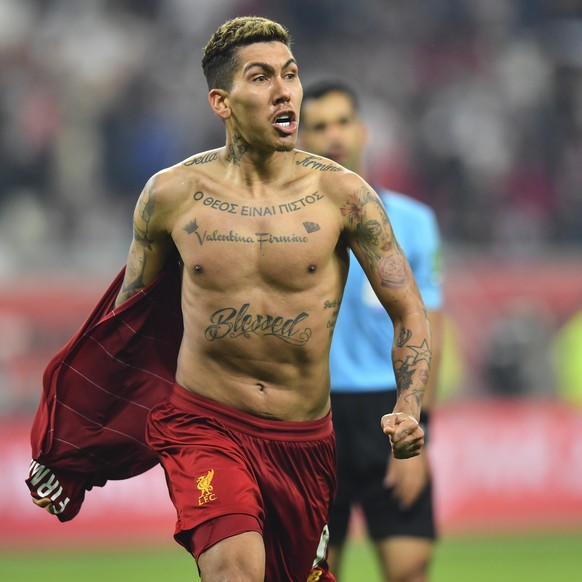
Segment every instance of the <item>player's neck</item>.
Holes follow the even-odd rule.
[[[226,167],[227,179],[251,189],[274,183],[278,181],[285,181],[287,176],[292,172],[295,154],[295,150],[282,152],[275,151],[271,152],[259,152],[248,148],[243,151],[239,149],[235,154],[233,148],[226,145],[223,151],[223,159]]]

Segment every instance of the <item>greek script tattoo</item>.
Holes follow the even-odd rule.
[[[293,201],[276,205],[257,206],[251,205],[246,205],[225,201],[203,193],[204,192],[198,191],[193,194],[193,201],[202,203],[202,205],[224,213],[249,217],[262,217],[288,214],[294,212],[307,208],[316,203],[325,197],[317,191]]]
[[[294,317],[290,318],[268,314],[253,314],[249,313],[250,304],[246,303],[239,308],[225,307],[214,312],[210,317],[210,324],[205,331],[205,338],[210,342],[222,339],[226,337],[231,338],[258,336],[272,336],[292,345],[305,345],[311,337],[312,329],[303,325],[310,315],[304,311]]]

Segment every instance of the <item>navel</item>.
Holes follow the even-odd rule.
[[[192,270],[196,274],[201,274],[203,271],[203,267],[199,264],[195,264]]]
[[[308,272],[310,273],[314,273],[316,271],[317,267],[316,265],[312,264],[310,264],[307,269]]]

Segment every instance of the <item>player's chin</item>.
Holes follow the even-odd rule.
[[[277,148],[276,146],[276,151],[279,152],[288,152],[293,151],[295,147],[295,143],[285,143],[281,144],[278,144]]]
[[[275,144],[276,151],[281,152],[288,152],[293,151],[296,146],[297,142],[297,133],[284,133],[279,132],[279,134]]]

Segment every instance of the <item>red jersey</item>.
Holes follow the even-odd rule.
[[[180,297],[180,271],[177,262],[171,262],[153,283],[115,309],[114,303],[122,284],[125,269],[121,270],[86,321],[70,341],[51,360],[44,373],[41,399],[31,430],[32,462],[26,482],[35,498],[50,497],[60,521],[71,520],[79,511],[86,491],[111,479],[125,479],[139,474],[158,464],[158,457],[145,443],[145,428],[147,416],[152,407],[168,394],[174,382],[177,356],[183,330]]]

